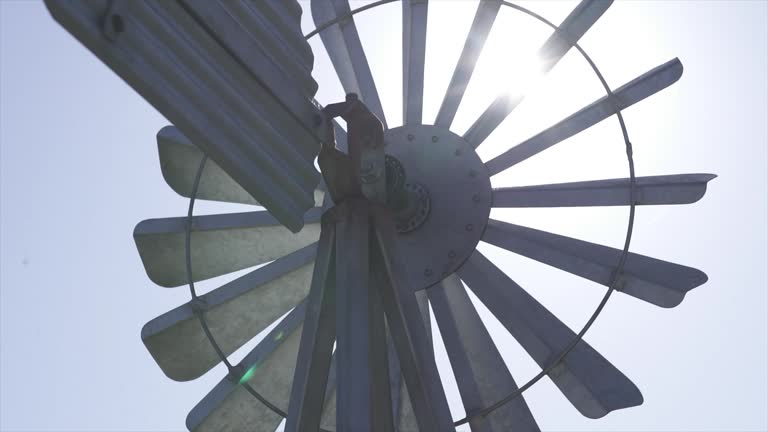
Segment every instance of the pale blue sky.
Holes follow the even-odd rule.
[[[52,20],[41,2],[0,0],[0,431],[181,431],[188,411],[226,372],[221,366],[194,382],[178,383],[165,377],[140,342],[140,328],[150,319],[188,300],[187,290],[157,288],[146,277],[132,239],[132,228],[142,219],[186,214],[187,201],[170,190],[161,178],[154,136],[168,122]],[[581,41],[614,87],[678,55],[686,69],[681,80],[671,88],[625,111],[639,175],[709,172],[718,174],[702,201],[688,206],[639,208],[632,251],[703,269],[710,282],[690,293],[678,308],[665,310],[616,294],[586,339],[634,381],[646,397],[644,405],[591,421],[580,416],[545,378],[525,395],[543,431],[768,431],[768,210],[768,4],[764,1],[617,1]],[[623,146],[613,118],[504,174],[494,185],[571,181],[624,176]],[[551,75],[550,88],[521,108],[479,151],[485,159],[601,95],[584,62],[571,52]],[[600,286],[485,245],[489,257],[573,328],[579,328],[604,291]],[[472,18],[473,3],[437,0],[431,12],[428,42],[425,123],[433,119]],[[400,124],[400,6],[390,5],[360,15],[358,23],[391,127]],[[462,133],[504,83],[512,55],[526,51],[515,31],[529,29],[513,11],[503,11],[468,95],[454,126]],[[494,217],[614,246],[621,245],[626,209],[494,211]],[[497,322],[486,321],[518,383],[536,374],[535,366]],[[318,40],[313,42],[320,102],[329,104],[344,96]],[[524,4],[555,22],[562,20],[576,3],[550,1]],[[451,377],[444,378],[456,419],[464,416]],[[199,203],[198,213],[241,210],[233,205]],[[547,37],[546,29],[532,23],[531,39]],[[220,278],[199,285],[207,291],[228,278]],[[447,365],[442,348],[438,346],[439,364]],[[311,29],[311,19],[305,14],[305,30]]]

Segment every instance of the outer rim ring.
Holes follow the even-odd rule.
[[[513,399],[520,395],[546,375],[566,357],[584,337],[606,305],[611,295],[616,289],[617,282],[622,274],[628,256],[634,224],[636,201],[636,177],[631,143],[621,109],[616,109],[616,115],[624,138],[630,177],[630,208],[624,245],[619,262],[612,275],[611,282],[605,294],[585,325],[570,344],[563,349],[553,362],[516,391],[509,394],[495,403],[481,410],[469,413],[463,418],[453,423],[455,427],[465,424],[476,418],[484,417]],[[186,229],[185,251],[187,256],[186,267],[193,305],[197,299],[191,275],[190,248],[191,226],[194,204],[200,179],[207,157],[204,155],[200,163],[191,194]],[[397,0],[380,0],[351,11],[319,26],[304,37],[308,40],[323,30],[339,22],[352,17],[359,13]],[[600,81],[610,99],[614,98],[613,92],[595,63],[578,43],[572,44],[588,63]],[[204,311],[200,311],[197,315],[210,342],[231,373],[235,370],[218,346],[205,321]],[[540,15],[521,6],[502,0],[502,5],[526,14],[551,27],[556,33],[560,28]],[[248,383],[243,383],[247,390],[262,403],[278,415],[285,418],[286,414],[254,390]]]

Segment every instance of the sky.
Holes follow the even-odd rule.
[[[41,1],[0,0],[0,431],[181,431],[187,413],[227,371],[221,365],[196,381],[181,383],[166,378],[140,342],[140,328],[150,319],[189,300],[187,290],[155,287],[145,274],[132,238],[133,227],[142,219],[185,215],[188,202],[167,187],[159,169],[155,133],[169,122],[49,17]],[[614,412],[599,420],[584,419],[545,378],[524,394],[542,430],[639,432],[768,431],[768,50],[768,1],[617,1],[580,41],[614,88],[677,56],[686,68],[679,83],[624,111],[639,175],[716,173],[704,198],[694,205],[639,207],[631,251],[702,269],[710,281],[690,293],[679,307],[665,310],[623,295],[615,295],[585,339],[636,383],[645,397],[643,406]],[[492,179],[495,187],[626,177],[623,144],[617,122],[612,118]],[[601,96],[600,85],[581,58],[572,51],[478,151],[484,161]],[[452,129],[460,135],[500,91],[514,86],[514,65],[522,61],[550,34],[545,26],[505,8],[500,14]],[[604,293],[600,286],[482,243],[479,249],[572,328],[580,329]],[[427,41],[424,123],[433,122],[474,13],[475,2],[440,0],[431,2]],[[358,15],[356,21],[391,128],[401,124],[400,7],[393,3]],[[597,209],[494,210],[491,217],[617,247],[622,244],[627,215],[626,208]],[[536,365],[486,309],[478,308],[518,384],[537,374]],[[319,40],[312,40],[320,103],[342,101],[344,94]],[[465,416],[438,336],[436,354],[454,418]],[[521,3],[558,24],[577,3],[570,1]],[[243,211],[241,206],[200,202],[196,207],[198,214]],[[307,3],[302,3],[304,32],[313,29]],[[202,290],[213,289],[232,275],[199,284]],[[232,356],[236,360],[246,354],[258,338]]]

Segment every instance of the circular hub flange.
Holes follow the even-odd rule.
[[[397,239],[401,262],[405,267],[407,278],[414,290],[426,288],[440,281],[458,269],[476,248],[487,223],[491,207],[492,191],[487,169],[472,147],[461,137],[447,130],[428,125],[407,125],[385,131],[386,152],[397,158],[404,167],[407,183],[420,185],[428,194],[430,209],[419,226],[410,231],[398,233]]]

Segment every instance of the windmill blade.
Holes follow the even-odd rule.
[[[403,118],[405,124],[422,124],[423,95],[424,83],[424,68],[426,49],[426,38],[428,7],[428,0],[404,0],[402,4],[403,22]]]
[[[474,70],[476,64],[502,3],[502,0],[486,0],[478,3],[478,7],[472,24],[461,54],[435,121],[435,125],[446,129],[450,128]]]
[[[540,133],[515,146],[486,163],[491,177],[533,156],[613,115],[669,86],[678,80],[682,74],[683,68],[679,60],[676,58],[649,71],[619,88],[613,92],[613,97],[605,96]]]
[[[380,100],[360,38],[353,18],[349,16],[323,30],[319,34],[344,89],[345,93],[355,93],[371,112],[375,114],[386,128],[386,121]],[[351,11],[348,0],[311,0],[311,10],[314,23],[318,27],[341,16],[350,14]]]
[[[393,409],[393,418],[397,420],[397,431],[406,432],[418,432],[419,430],[415,411],[413,406],[405,383],[405,379],[401,374],[399,359],[395,350],[394,355],[390,355],[390,360],[396,367],[396,371],[390,370],[390,377],[401,377],[392,387]],[[434,357],[434,350],[432,338],[432,331],[428,296],[425,290],[421,290],[414,293],[419,310],[426,333],[426,355],[430,357]],[[391,360],[393,356],[395,361]]]
[[[224,355],[231,354],[302,300],[308,293],[317,244],[312,244],[251,272],[199,297],[199,305],[205,312],[205,321]],[[147,323],[142,330],[142,341],[165,374],[173,380],[186,381],[198,378],[220,362],[220,358],[210,343],[196,315],[194,303],[187,303],[161,315]]]
[[[517,187],[498,188],[493,190],[493,208],[544,207],[618,206],[630,205],[630,178],[614,179]],[[691,204],[702,198],[707,189],[707,182],[715,178],[715,174],[681,174],[673,175],[639,177],[635,178],[635,205],[646,205]]]
[[[454,274],[449,276],[437,285],[428,289],[429,298],[438,324],[466,412],[471,413],[480,411],[498,401],[518,388],[506,365],[458,277]],[[521,431],[536,432],[540,430],[524,399],[520,396],[484,417],[479,417],[469,422],[473,432],[492,432]]]
[[[609,286],[623,251],[612,248],[564,236],[498,221],[490,220],[483,237],[483,241],[604,285]],[[621,292],[661,307],[670,308],[678,305],[688,291],[707,282],[707,276],[700,270],[629,252],[617,289]]]
[[[578,41],[612,4],[612,0],[583,0],[569,15],[538,51],[538,58],[541,62],[540,68],[536,72],[542,76],[551,70],[559,61]],[[523,92],[518,94],[500,94],[467,131],[463,136],[475,149],[485,140],[524,99],[527,88],[523,88]]]
[[[458,271],[460,277],[486,306],[518,341],[540,367],[545,368],[575,339],[576,334],[479,252],[475,251]],[[599,418],[614,410],[635,406],[643,403],[642,395],[632,382],[582,339],[575,347],[548,375],[568,400],[586,417]]]
[[[305,215],[304,222],[310,224],[294,235],[267,211],[197,216],[192,218],[190,243],[192,279],[198,281],[225,274],[273,260],[315,242],[319,237],[321,208],[314,208]],[[134,239],[146,271],[151,280],[160,286],[171,287],[187,284],[185,243],[187,220],[186,216],[173,218],[151,219],[140,222],[134,230]]]
[[[245,383],[279,409],[284,411],[287,404],[298,350],[306,304],[302,302],[284,318],[277,325],[242,361],[236,368],[244,373],[241,377],[224,377],[187,415],[186,425],[189,430],[195,432],[238,432],[246,430],[265,431],[275,430],[283,418],[252,395],[245,387]],[[328,392],[332,393],[335,382],[329,378]],[[326,409],[332,409],[332,400],[326,399]]]
[[[54,18],[196,144],[245,189],[293,231],[301,230],[303,214],[313,205],[313,191],[320,178],[313,162],[319,150],[316,126],[312,121],[320,112],[311,102],[316,86],[310,74],[313,58],[300,32],[300,8],[292,2],[250,2],[246,7],[238,2],[165,2],[47,0],[46,5]],[[289,46],[283,57],[290,56],[291,62],[283,62],[270,52],[272,46]],[[270,21],[276,31],[255,31],[248,23]],[[212,13],[201,13],[201,8],[210,8]],[[280,19],[266,18],[277,14]]]
[[[194,186],[194,182],[204,153],[188,139],[183,134],[179,129],[173,126],[166,126],[158,132],[157,138],[160,161],[163,176],[166,182],[175,192],[184,197],[191,197]],[[197,199],[256,205],[261,205],[214,161],[209,159],[206,162],[201,175],[196,196]],[[314,191],[315,206],[321,206],[323,202],[324,192],[319,188]]]

